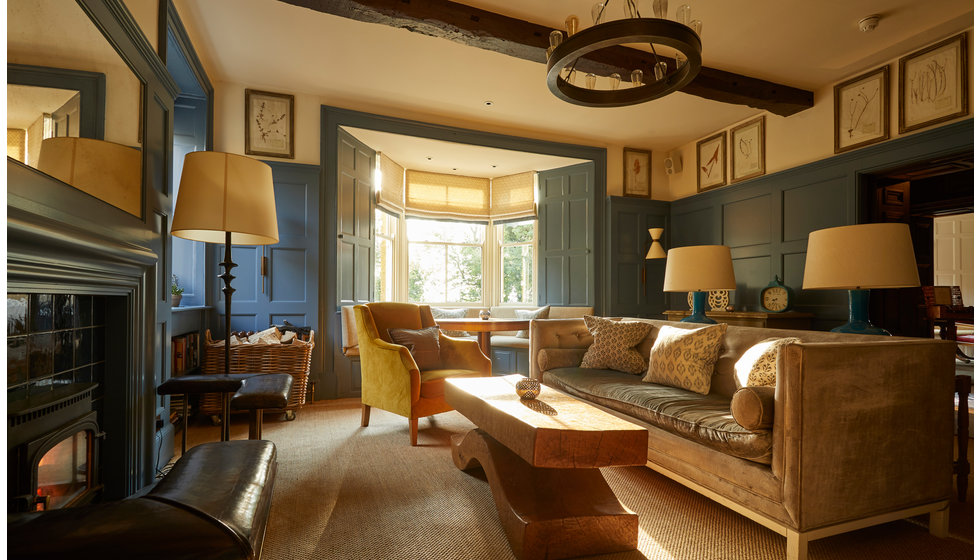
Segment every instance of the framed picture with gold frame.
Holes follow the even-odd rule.
[[[650,198],[651,190],[651,166],[652,156],[651,151],[632,148],[624,148],[623,153],[624,168],[623,173],[623,186],[624,196],[643,198]]]
[[[735,127],[730,132],[732,149],[731,180],[735,182],[760,176],[765,174],[765,117],[764,115]]]
[[[869,145],[889,138],[889,67],[886,65],[834,86],[835,153],[840,153]]]
[[[969,86],[967,76],[968,53],[966,32],[925,48],[901,58],[899,62],[899,132],[904,133],[963,116],[968,114]]]
[[[252,155],[267,156],[294,159],[294,99],[293,95],[245,89],[245,154]]]
[[[697,156],[698,178],[697,187],[700,192],[723,186],[727,183],[726,140],[726,133],[724,131],[702,140],[697,143]]]

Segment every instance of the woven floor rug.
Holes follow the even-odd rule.
[[[480,471],[473,473],[459,471],[452,462],[449,448],[450,436],[472,429],[473,425],[455,411],[420,421],[419,447],[410,447],[407,419],[379,410],[372,411],[371,426],[360,428],[360,402],[348,399],[305,406],[291,422],[267,415],[263,436],[277,444],[279,467],[263,555],[264,560],[325,559],[457,560],[514,559],[498,519],[491,492]],[[786,539],[646,467],[606,468],[602,473],[624,505],[640,515],[639,550],[593,557],[609,560],[784,560]],[[881,560],[972,559],[972,501],[954,511],[953,529],[961,534],[945,539],[932,538],[924,526],[910,521],[900,521],[811,542],[809,558],[813,560]],[[189,431],[189,445],[218,439],[218,429],[199,418]],[[232,426],[233,440],[247,437],[246,418],[237,415]],[[969,522],[955,518],[969,515]]]

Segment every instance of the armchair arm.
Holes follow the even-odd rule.
[[[444,368],[455,368],[481,371],[487,376],[491,375],[491,360],[483,354],[477,341],[473,340],[448,337],[440,332],[440,357]]]
[[[418,367],[407,347],[385,341],[379,337],[373,318],[366,306],[358,305],[354,309],[357,320],[357,329],[362,375],[361,399],[364,404],[377,407],[410,417],[412,404],[420,399],[421,378]]]
[[[947,500],[951,492],[953,431],[954,343],[935,340],[870,337],[868,342],[790,344],[783,349],[777,375],[774,420],[773,472],[782,482],[785,507],[800,531],[889,511]]]

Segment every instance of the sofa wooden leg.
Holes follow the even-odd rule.
[[[418,417],[409,417],[410,436],[411,446],[416,446],[418,437]]]
[[[362,403],[362,407],[361,424],[362,427],[367,427],[369,424],[371,407],[368,405]]]
[[[808,541],[806,536],[794,531],[787,531],[787,543],[786,556],[787,560],[806,560],[807,558]]]
[[[929,531],[931,535],[941,538],[947,538],[949,535],[949,514],[950,510],[948,506],[941,510],[932,512],[929,515]]]

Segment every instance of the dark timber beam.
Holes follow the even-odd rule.
[[[363,22],[382,24],[445,39],[531,61],[545,63],[551,28],[446,0],[280,0],[286,3]],[[710,100],[750,106],[782,116],[790,116],[813,106],[813,92],[703,66],[698,76],[680,91]],[[581,60],[576,69],[605,76],[617,71],[626,81],[634,68],[650,69],[653,63],[652,54],[626,47],[613,47],[591,53],[588,60]]]

